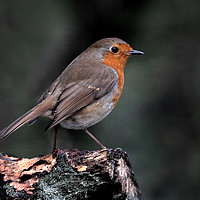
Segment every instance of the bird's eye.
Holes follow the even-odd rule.
[[[119,50],[118,47],[112,46],[114,47],[110,47],[112,48],[110,49],[112,53],[116,53],[114,54],[118,53]]]

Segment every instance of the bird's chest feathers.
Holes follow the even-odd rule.
[[[105,57],[104,55],[104,61],[103,59],[104,64],[105,64],[112,68],[117,72],[118,78],[118,94],[114,97],[113,97],[112,101],[114,102],[114,106],[116,104],[122,92],[123,87],[124,83],[124,68],[127,61],[128,57],[126,57],[122,55],[113,55],[112,53],[108,53]]]

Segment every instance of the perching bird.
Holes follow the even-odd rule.
[[[43,94],[40,98],[38,104],[1,131],[0,134],[0,138],[5,138],[22,126],[27,123],[32,124],[41,116],[49,117],[51,121],[47,128],[47,131],[58,124],[65,128],[79,130],[77,129],[82,129],[87,133],[103,148],[105,147],[86,129],[89,127],[97,123],[106,117],[112,110],[118,101],[123,89],[124,81],[124,68],[128,58],[135,54],[144,54],[141,51],[133,50],[131,46],[122,40],[117,38],[106,38],[96,42],[84,51],[68,65],[62,73]],[[54,140],[54,149],[56,144]]]

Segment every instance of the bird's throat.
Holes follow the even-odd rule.
[[[121,95],[124,83],[124,71],[125,65],[127,61],[128,57],[126,56],[120,55],[116,55],[118,56],[111,54],[113,53],[108,53],[104,58],[103,62],[110,67],[111,67],[117,72],[118,76],[118,94],[111,100],[114,102],[114,106],[116,104],[118,100]]]

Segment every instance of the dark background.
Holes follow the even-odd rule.
[[[171,0],[165,1],[153,0],[149,1],[145,0],[86,0],[82,1],[72,0],[62,0],[58,1],[48,0],[39,1],[33,0],[0,0],[0,130],[6,126],[16,118],[32,107],[43,92],[57,77],[67,65],[80,53],[95,41],[105,37],[118,37],[128,42],[135,49],[144,51],[146,55],[132,57],[126,66],[125,73],[125,85],[122,96],[117,106],[107,118],[89,130],[105,145],[112,148],[120,147],[128,153],[130,159],[144,198],[150,200],[177,200],[200,199],[200,105],[200,86],[199,82],[200,74],[200,27],[199,0]],[[25,126],[17,131],[7,139],[0,142],[0,151],[19,157],[31,157],[52,152],[53,130],[47,133],[43,131],[49,120],[41,117],[38,122],[30,127]],[[69,149],[73,148],[95,150],[100,148],[83,132],[69,131],[60,129],[57,146]]]

